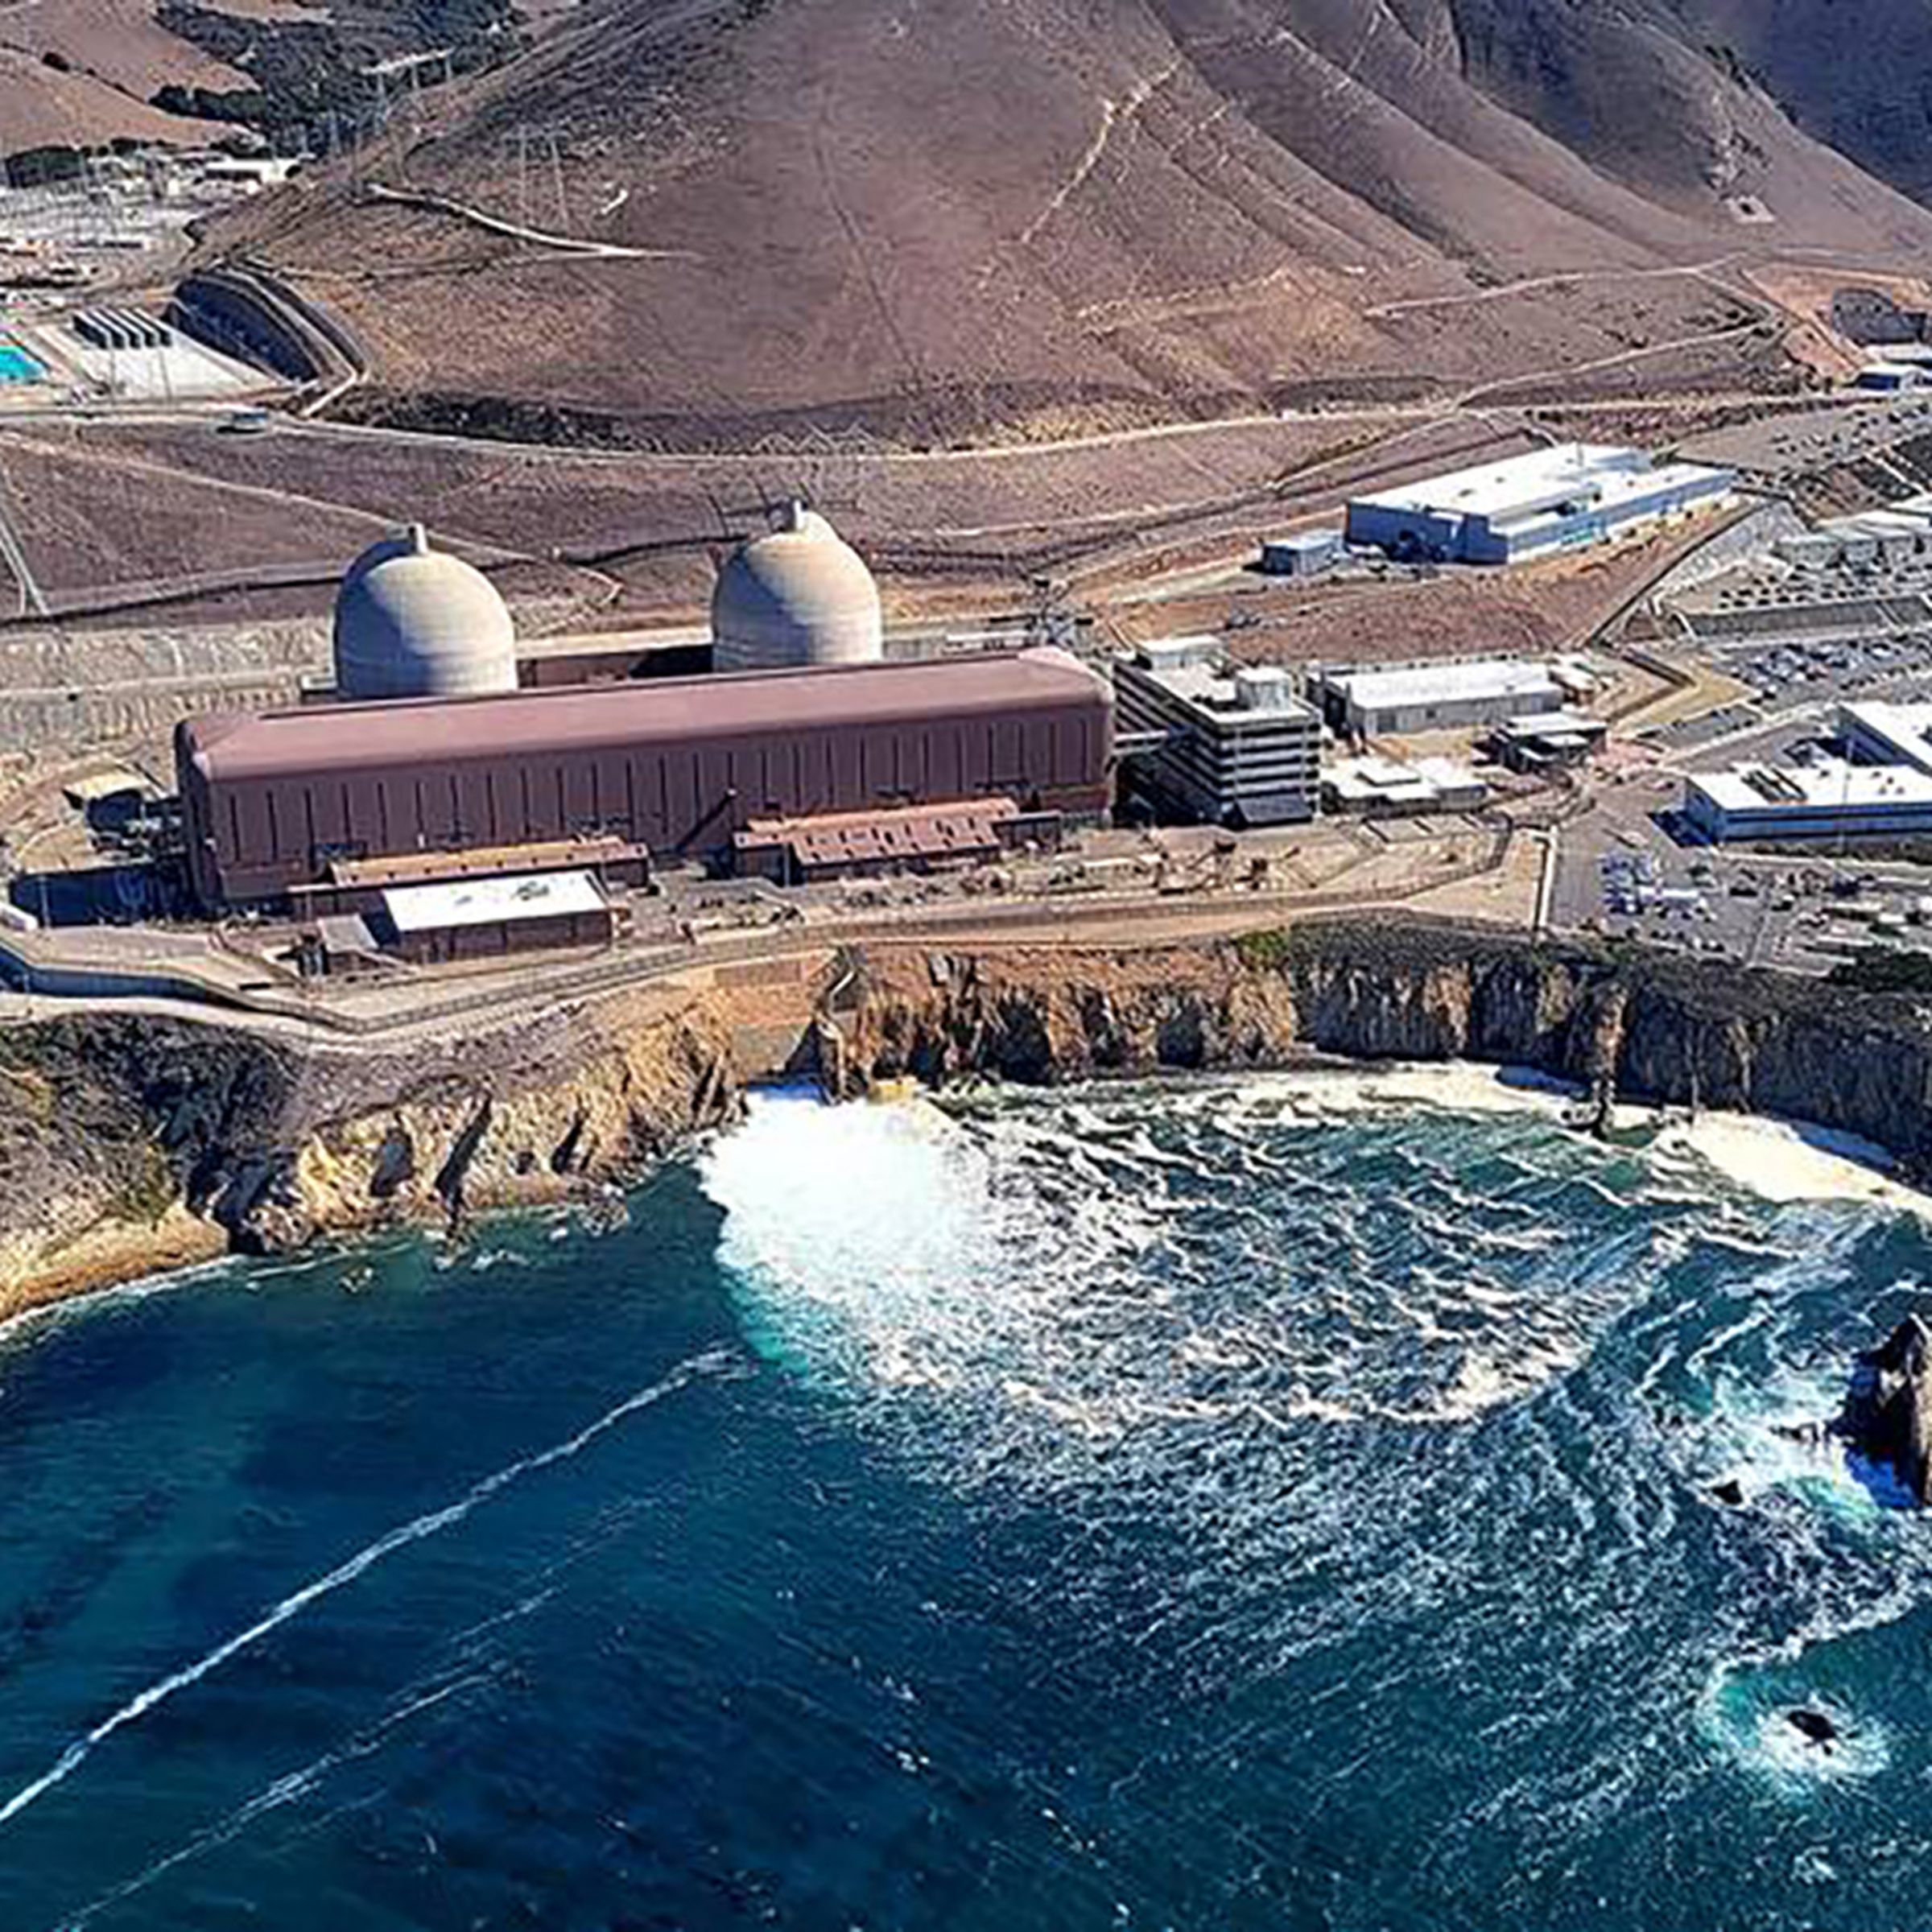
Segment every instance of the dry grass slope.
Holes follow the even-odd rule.
[[[1314,394],[1385,401],[1499,378],[1655,356],[1748,324],[1755,312],[1696,275],[1752,252],[1823,248],[1885,259],[1932,243],[1932,216],[1796,126],[1739,56],[1637,10],[1558,7],[1552,0],[605,0],[569,19],[535,53],[456,98],[419,140],[364,155],[360,171],[535,226],[653,252],[650,259],[573,260],[422,210],[366,205],[348,171],[323,175],[226,230],[215,246],[257,249],[341,308],[377,351],[379,382],[364,407],[390,419],[514,427],[517,405],[547,408],[546,433],[737,445],[819,425],[920,444],[1016,430],[1034,434],[1265,408]],[[1748,196],[1774,212],[1770,228],[1740,226],[1732,205]]]

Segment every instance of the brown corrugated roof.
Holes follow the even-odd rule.
[[[648,859],[647,846],[614,836],[600,839],[541,842],[522,845],[408,853],[364,859],[335,858],[329,862],[328,883],[314,889],[319,891],[376,888],[514,872],[532,873]]]
[[[1044,648],[922,662],[825,667],[532,691],[464,699],[331,705],[194,720],[184,728],[188,751],[208,776],[231,779],[343,768],[405,768],[424,761],[617,749],[645,740],[695,741],[831,725],[890,724],[931,716],[982,715],[1109,696],[1106,682],[1065,651]]]
[[[1010,798],[937,806],[919,806],[803,818],[753,819],[735,839],[741,850],[775,845],[789,847],[800,864],[809,866],[871,859],[934,857],[989,848],[999,843],[998,825],[1018,816],[1018,807]]]

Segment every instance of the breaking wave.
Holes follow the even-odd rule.
[[[1882,1315],[1884,1297],[1850,1293],[1889,1242],[1913,1265],[1887,1293],[1917,1287],[1923,1233],[1871,1206],[1757,1200],[1683,1153],[1606,1149],[1564,1131],[1547,1096],[1490,1091],[1484,1106],[1371,1105],[1359,1080],[1337,1093],[1292,1079],[827,1109],[800,1096],[767,1096],[706,1161],[705,1186],[725,1212],[721,1253],[753,1344],[832,1396],[907,1465],[992,1507],[1043,1508],[1077,1525],[1081,1563],[1049,1583],[1077,1604],[1120,1601],[1128,1578],[1149,1633],[1198,1685],[1272,1676],[1375,1635],[1380,1671],[1483,1670],[1501,1651],[1535,1663],[1504,1704],[1470,1713],[1517,1750],[1561,1736],[1570,1769],[1470,1809],[1468,1831],[1494,1827],[1496,1802],[1524,1805],[1550,1843],[1627,1809],[1683,1801],[1710,1775],[1761,1776],[1787,1794],[1877,1779],[1900,1757],[1866,1685],[1831,1679],[1835,1649],[1932,1602],[1932,1560],[1864,1473],[1789,1432],[1835,1407],[1845,1356]],[[1843,1743],[1817,1752],[1781,1713],[1810,1695],[1836,1714]],[[1736,1510],[1714,1499],[1728,1478],[1746,1499]]]

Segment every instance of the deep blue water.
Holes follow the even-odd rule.
[[[627,1231],[596,1236],[564,1219],[493,1225],[456,1254],[413,1239],[294,1265],[226,1269],[14,1327],[0,1355],[0,1929],[45,1928],[985,1928],[1897,1927],[1922,1922],[1932,1833],[1932,1529],[1775,1425],[1833,1407],[1847,1353],[1926,1290],[1932,1250],[1916,1221],[1869,1207],[1763,1204],[1690,1164],[1587,1146],[1534,1113],[1325,1113],[1270,1084],[1107,1092],[936,1111],[762,1102],[749,1125],[638,1195]],[[1781,1712],[1800,1699],[1834,1712],[1847,1736],[1829,1757],[1802,1748]],[[1735,1510],[1709,1496],[1730,1475],[1748,1494]]]

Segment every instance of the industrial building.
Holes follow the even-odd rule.
[[[1579,444],[1565,445],[1410,484],[1349,502],[1345,534],[1351,546],[1376,548],[1400,559],[1505,564],[1613,539],[1650,524],[1720,505],[1732,495],[1736,480],[1732,471],[1684,463],[1654,464],[1649,454],[1633,448]]]
[[[1317,712],[1296,694],[1290,675],[1278,667],[1233,667],[1223,658],[1216,639],[1197,637],[1152,642],[1114,668],[1123,749],[1132,749],[1135,779],[1160,803],[1190,817],[1241,828],[1301,822],[1316,816],[1320,800],[1321,724]]]
[[[71,326],[76,334],[91,346],[105,351],[120,352],[166,349],[173,336],[168,324],[143,312],[128,308],[99,307],[81,310],[71,317]]]
[[[722,671],[745,671],[822,665],[876,663],[884,656],[881,605],[875,580],[865,564],[824,517],[796,501],[780,510],[774,527],[740,546],[726,561],[715,584],[712,609],[714,669]]]
[[[710,630],[683,635],[541,639],[520,647],[510,612],[492,583],[470,564],[435,547],[419,524],[374,544],[350,565],[337,592],[333,630],[334,696],[354,702],[466,696],[625,678],[878,663],[884,658],[881,599],[870,570],[821,515],[795,502],[778,512],[774,527],[743,543],[723,562],[714,587]]]
[[[1333,530],[1319,530],[1268,539],[1261,546],[1258,565],[1265,575],[1304,578],[1322,574],[1342,561],[1346,554],[1341,532]]]
[[[176,731],[176,756],[189,881],[204,908],[285,903],[342,865],[406,855],[492,853],[494,870],[527,871],[518,854],[564,842],[613,838],[665,861],[729,861],[737,834],[758,819],[795,820],[1005,798],[1029,812],[1088,819],[1109,804],[1113,703],[1107,683],[1063,651],[1046,649],[917,663],[848,666],[431,700],[328,705],[191,720]]]
[[[1539,775],[1554,770],[1571,769],[1585,762],[1604,745],[1610,728],[1606,721],[1578,711],[1564,710],[1506,720],[1495,729],[1491,742],[1495,756],[1509,769],[1523,774]]]
[[[1823,522],[1815,529],[1777,539],[1773,552],[1782,563],[1806,571],[1855,568],[1878,564],[1896,564],[1925,555],[1932,547],[1932,493],[1922,493],[1876,509]]]
[[[600,886],[588,872],[579,871],[534,875],[499,875],[488,878],[390,889],[382,894],[382,938],[386,948],[416,963],[430,964],[538,949],[606,945],[614,933],[614,913]]]
[[[1854,386],[1862,390],[1883,394],[1905,393],[1932,387],[1932,368],[1917,361],[1902,361],[1890,358],[1864,364],[1854,378]]]
[[[519,952],[606,947],[616,935],[618,914],[598,881],[588,871],[576,870],[392,886],[381,892],[366,912],[327,914],[316,918],[304,960],[304,970],[336,975],[357,972],[398,958],[422,965],[489,959]]]
[[[1594,679],[1579,667],[1559,662],[1492,659],[1471,661],[1449,660],[1389,667],[1315,667],[1310,671],[1309,691],[1335,733],[1359,738],[1495,726],[1515,719],[1561,712],[1594,688]]]
[[[1058,815],[1024,813],[1009,797],[945,805],[919,806],[802,819],[756,819],[735,836],[735,870],[741,875],[791,886],[898,872],[929,873],[989,861],[1026,843],[1057,844]]]
[[[1907,766],[1932,774],[1932,705],[1865,701],[1842,704],[1837,712],[1836,732],[1848,758],[1865,764]]]
[[[1911,766],[1864,766],[1835,759],[1790,768],[1748,763],[1720,773],[1695,775],[1686,780],[1685,818],[1699,836],[1713,844],[1752,840],[1779,843],[1821,839],[1932,835],[1932,774]]]
[[[1836,734],[1843,755],[1790,767],[1752,763],[1686,781],[1685,818],[1700,835],[1711,842],[1932,834],[1932,704],[1902,704],[1872,701],[1843,704],[1837,712]]]
[[[1377,819],[1478,810],[1488,801],[1488,786],[1468,766],[1447,758],[1426,758],[1405,762],[1373,753],[1335,762],[1323,774],[1323,793],[1325,808],[1337,814]]]

